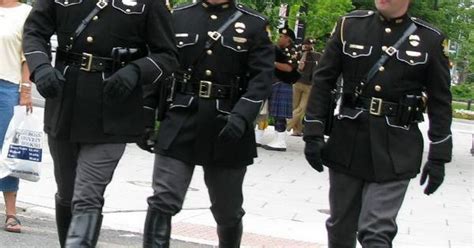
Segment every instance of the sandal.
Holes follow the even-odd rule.
[[[4,230],[8,232],[19,233],[21,233],[21,223],[17,217],[13,215],[7,215],[6,222],[5,220]]]

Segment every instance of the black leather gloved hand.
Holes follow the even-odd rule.
[[[305,145],[304,151],[306,159],[311,166],[316,170],[319,172],[323,172],[323,166],[321,156],[321,150],[325,143],[323,137],[315,136],[306,136],[305,135],[304,140],[306,144]]]
[[[59,93],[62,89],[65,79],[61,72],[51,66],[52,65],[46,64],[48,65],[43,65],[37,68],[34,73],[34,79],[37,89],[41,96],[45,98],[55,98]]]
[[[136,86],[138,82],[139,78],[139,68],[133,64],[129,64],[116,72],[111,76],[104,80],[104,85],[103,90],[104,94],[104,98],[106,102],[115,102],[113,101],[119,102],[125,100],[129,96]]]
[[[226,124],[220,132],[218,136],[218,140],[225,143],[238,141],[244,135],[246,128],[247,124],[244,118],[237,114],[231,114],[226,116],[224,115],[218,115],[218,117],[216,118],[223,120],[227,122]]]
[[[151,153],[154,153],[154,149],[156,142],[156,136],[155,129],[153,128],[147,128],[146,127],[145,132],[141,137],[140,140],[136,143],[138,147],[139,147],[142,149]]]
[[[425,164],[424,168],[423,168],[421,177],[420,181],[420,185],[423,185],[428,178],[428,182],[426,187],[425,188],[424,192],[427,196],[435,192],[442,183],[444,179],[445,173],[445,165],[443,162],[428,160]]]

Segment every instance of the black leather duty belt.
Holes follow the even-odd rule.
[[[189,81],[185,83],[183,82],[177,82],[177,88],[178,92],[186,94],[190,94],[199,96],[201,98],[209,98],[226,99],[231,98],[234,87],[227,85],[218,84],[210,81],[205,81],[204,80],[197,82],[191,82]]]
[[[79,68],[81,70],[89,72],[96,72],[113,71],[113,62],[112,58],[102,57],[96,56],[92,54],[86,53],[79,53],[69,52],[62,50],[58,49],[56,55],[56,59],[60,61],[64,61],[67,65]]]
[[[399,104],[387,101],[386,101],[380,98],[371,97],[371,98],[361,96],[361,97],[358,98],[356,103],[356,107],[361,108],[368,110],[371,115],[380,116],[395,116],[397,115],[398,105]]]

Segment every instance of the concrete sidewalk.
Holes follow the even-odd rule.
[[[243,247],[323,247],[327,245],[325,225],[328,208],[328,172],[317,173],[306,162],[302,152],[304,144],[300,137],[289,137],[289,148],[287,152],[271,152],[258,148],[259,156],[248,170],[244,185],[245,208]],[[453,126],[454,154],[453,162],[447,166],[447,175],[444,183],[437,193],[429,197],[423,194],[423,188],[419,186],[419,177],[411,182],[406,199],[398,217],[399,231],[393,247],[468,248],[473,247],[473,181],[472,167],[474,160],[470,152],[474,126],[473,122],[455,122]],[[112,182],[106,190],[103,227],[107,228],[142,233],[147,208],[146,199],[153,192],[150,188],[153,165],[153,155],[142,151],[132,144],[127,146],[127,150],[116,171]],[[204,244],[216,245],[215,223],[209,209],[210,205],[201,167],[196,167],[183,209],[173,220],[172,238]],[[22,180],[18,197],[19,207],[24,207],[28,211],[40,211],[47,214],[54,215],[54,199],[55,185],[52,162],[47,149],[45,149],[44,164],[40,181],[35,183]],[[269,140],[271,131],[267,131],[264,139]],[[41,115],[40,109],[36,108],[34,113]],[[426,131],[426,122],[421,128]]]

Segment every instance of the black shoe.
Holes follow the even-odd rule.
[[[154,209],[149,208],[147,212],[146,220],[145,222],[144,233],[143,248],[169,248],[170,237],[171,231],[171,220],[172,216],[170,214],[166,214]]]
[[[217,232],[219,240],[219,248],[239,248],[240,246],[243,229],[242,221],[241,223],[240,221],[237,225],[229,227],[226,227],[218,225],[217,228]]]
[[[70,224],[66,241],[66,248],[93,248],[96,246],[98,239],[102,222],[102,216],[100,210],[94,210],[96,211],[91,211],[75,214],[73,216]]]

